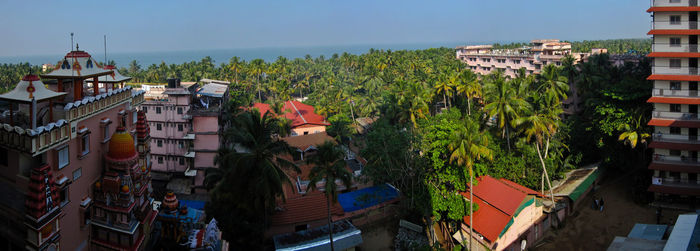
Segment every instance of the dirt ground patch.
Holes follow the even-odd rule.
[[[398,223],[399,219],[396,217],[387,217],[387,218],[359,227],[362,232],[363,243],[357,249],[363,251],[394,250],[393,241],[398,231]]]
[[[636,204],[632,199],[632,175],[628,174],[603,180],[595,193],[596,198],[602,197],[605,202],[603,212],[591,208],[593,201],[593,196],[587,195],[575,214],[568,217],[563,228],[547,232],[541,243],[533,250],[606,250],[615,236],[627,236],[635,223],[656,224],[656,209],[649,206]],[[670,210],[664,209],[661,224],[674,223],[680,211]]]

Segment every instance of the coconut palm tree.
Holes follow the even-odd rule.
[[[250,73],[256,76],[257,83],[258,99],[259,102],[262,102],[261,94],[262,90],[261,85],[261,77],[264,72],[265,72],[266,68],[266,64],[264,60],[260,59],[253,59],[255,60],[251,61],[249,71],[250,69]]]
[[[450,142],[447,148],[451,151],[450,158],[450,163],[456,162],[458,165],[466,167],[468,169],[469,177],[469,189],[470,195],[469,216],[470,220],[469,224],[470,230],[469,250],[473,250],[472,247],[471,235],[473,232],[473,222],[472,218],[473,212],[473,167],[475,162],[482,158],[493,159],[493,152],[487,147],[488,143],[488,138],[484,132],[480,131],[478,123],[470,119],[464,119],[464,122],[461,128],[450,138]]]
[[[471,103],[472,99],[483,96],[482,87],[480,83],[479,84],[478,78],[476,74],[469,70],[466,70],[459,73],[456,89],[457,94],[464,95],[467,99],[468,108],[467,111],[468,115],[471,115]]]
[[[344,154],[343,150],[330,141],[327,141],[318,146],[318,150],[316,154],[308,157],[307,163],[313,166],[310,172],[309,177],[310,181],[307,190],[316,190],[318,182],[324,182],[322,187],[327,199],[328,219],[328,226],[331,250],[334,250],[333,241],[333,231],[331,215],[331,205],[337,202],[338,185],[335,181],[340,181],[348,190],[351,186],[352,176],[348,170],[344,158]]]
[[[434,86],[435,91],[438,95],[442,94],[443,98],[443,101],[445,109],[449,108],[448,107],[448,101],[447,97],[452,95],[452,87],[449,80],[450,77],[445,74],[440,74]],[[450,106],[451,108],[451,103]]]
[[[510,128],[514,126],[513,121],[521,116],[522,112],[527,110],[529,108],[529,104],[521,97],[515,95],[514,89],[510,81],[506,80],[501,71],[494,72],[486,77],[486,96],[488,103],[484,108],[491,119],[492,118],[497,118],[497,125],[502,131],[501,136],[507,139],[508,150],[510,150],[511,146],[510,141]]]
[[[234,73],[234,80],[237,85],[238,82],[238,75],[242,68],[244,67],[245,61],[241,61],[239,57],[235,56],[230,59],[229,66],[230,71]]]
[[[559,101],[565,100],[567,98],[569,89],[568,81],[567,77],[560,74],[560,69],[553,64],[549,64],[543,68],[542,72],[537,76],[538,84],[537,91],[550,95],[551,95]]]

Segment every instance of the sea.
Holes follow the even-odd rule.
[[[330,58],[334,54],[342,55],[343,52],[357,55],[366,53],[372,48],[379,50],[413,50],[444,47],[453,48],[462,45],[470,45],[475,43],[444,42],[444,43],[400,44],[349,45],[333,46],[293,47],[279,47],[235,49],[195,50],[171,51],[132,52],[110,53],[107,54],[107,60],[115,60],[117,67],[127,67],[132,60],[136,60],[143,69],[153,64],[159,65],[163,62],[168,65],[173,64],[181,64],[187,62],[198,61],[207,56],[211,57],[217,66],[223,63],[228,63],[232,57],[237,56],[242,59],[248,61],[259,58],[269,62],[275,61],[279,56],[283,56],[290,60],[297,58],[304,58],[307,54],[314,58],[318,57],[322,55],[326,58]],[[28,62],[33,65],[56,64],[65,54],[45,55],[17,56],[8,56],[0,57],[0,64],[9,63],[15,64]],[[104,51],[88,51],[94,58],[100,61],[104,61]]]

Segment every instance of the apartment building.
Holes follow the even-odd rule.
[[[514,49],[494,49],[492,45],[461,46],[456,48],[456,58],[466,63],[469,69],[478,74],[485,75],[497,70],[501,70],[504,75],[514,79],[519,73],[520,69],[524,67],[526,75],[535,74],[539,74],[546,65],[553,64],[561,67],[563,58],[568,55],[572,56],[576,63],[580,61],[585,61],[590,55],[594,54],[607,53],[607,49],[595,48],[589,53],[573,53],[571,49],[571,44],[566,42],[561,42],[556,39],[546,39],[542,40],[531,40],[531,46],[526,46]],[[579,111],[582,107],[582,102],[580,97],[576,91],[573,81],[569,81],[570,93],[566,100],[562,101],[562,107],[566,115],[570,115]]]
[[[700,123],[698,108],[700,101],[698,94],[698,82],[700,78],[698,74],[698,36],[700,32],[698,28],[698,13],[700,9],[696,0],[654,0],[647,12],[652,13],[652,28],[647,34],[653,36],[652,52],[647,56],[653,59],[652,75],[647,78],[654,81],[652,96],[648,101],[654,105],[652,117],[648,124],[654,127],[653,139],[649,146],[654,149],[653,159],[648,169],[653,170],[652,185],[647,189],[655,194],[655,203],[660,205],[688,204],[694,208],[696,196],[700,196],[700,164],[697,159],[700,146],[698,139],[698,130]]]
[[[207,193],[203,187],[205,169],[215,167],[214,161],[220,142],[220,125],[221,109],[227,100],[228,85],[211,83],[200,87],[195,83],[180,84],[179,79],[170,79],[166,87],[150,86],[143,88],[148,90],[145,95],[150,98],[142,104],[142,110],[147,114],[151,128],[150,134],[152,139],[151,154],[151,161],[153,165],[154,179],[168,183],[167,189],[183,194],[189,194],[195,191],[199,193]]]
[[[0,189],[0,250],[146,250],[153,217],[150,195],[150,167],[145,157],[147,152],[138,152],[134,150],[138,144],[143,151],[148,143],[147,137],[134,140],[138,118],[136,107],[143,102],[143,92],[134,90],[130,87],[118,88],[114,83],[102,83],[103,89],[90,87],[86,82],[89,78],[98,84],[101,76],[111,75],[113,71],[102,66],[86,52],[77,49],[66,54],[50,73],[39,76],[27,74],[12,91],[0,95],[3,111],[0,116]],[[101,181],[112,178],[110,186],[101,191]],[[125,175],[122,170],[126,167],[131,174]],[[109,192],[109,198],[105,199],[103,191]]]

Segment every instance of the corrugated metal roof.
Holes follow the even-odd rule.
[[[216,97],[220,98],[223,97],[228,89],[228,85],[212,83],[209,83],[200,88],[197,92],[197,94],[203,95],[205,96]]]
[[[670,235],[664,248],[664,251],[692,250],[697,250],[697,243],[690,243],[694,233],[698,227],[697,223],[698,221],[698,214],[683,214],[679,215],[673,230]]]

